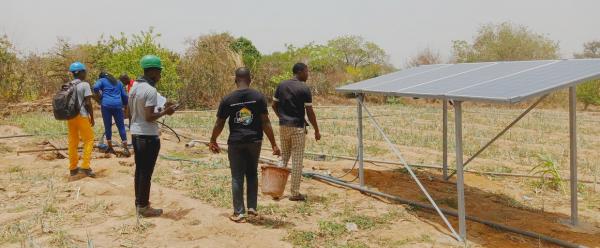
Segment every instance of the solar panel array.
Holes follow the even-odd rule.
[[[425,65],[389,74],[336,88],[338,92],[351,93],[367,93],[397,96],[484,102],[516,103],[590,80],[600,78],[600,59],[574,59],[570,60],[554,60],[495,62],[449,64]]]

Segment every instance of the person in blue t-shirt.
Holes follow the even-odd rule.
[[[112,119],[114,118],[116,126],[117,126],[124,150],[125,155],[129,157],[129,150],[128,150],[126,133],[124,121],[124,110],[128,103],[128,96],[125,90],[123,83],[117,80],[110,74],[105,72],[101,72],[98,79],[94,85],[93,90],[99,98],[101,105],[101,110],[105,131],[106,140],[108,145],[107,152],[114,152],[112,144]]]

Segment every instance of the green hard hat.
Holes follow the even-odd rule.
[[[140,64],[143,69],[153,68],[157,68],[162,69],[162,65],[161,60],[158,56],[152,55],[146,55],[140,60]]]

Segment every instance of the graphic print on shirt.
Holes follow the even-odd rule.
[[[254,117],[252,113],[247,107],[243,107],[241,110],[236,113],[235,123],[241,124],[245,126],[247,126],[251,124],[253,120],[253,116]]]

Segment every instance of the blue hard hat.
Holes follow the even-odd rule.
[[[69,67],[69,71],[72,72],[85,71],[86,69],[85,65],[80,62],[73,62]]]

